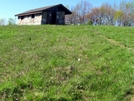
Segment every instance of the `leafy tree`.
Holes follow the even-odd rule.
[[[124,14],[122,11],[118,10],[119,11],[116,11],[114,18],[115,21],[117,22],[118,26],[121,26]]]
[[[15,25],[15,20],[13,18],[9,18],[8,21],[8,25]]]
[[[100,9],[101,11],[101,24],[106,25],[114,25],[115,24],[114,21],[114,16],[115,12],[116,12],[114,7],[111,5],[107,3],[106,3],[102,4],[102,5]]]
[[[90,15],[89,13],[90,18],[94,24],[101,25],[114,25],[115,23],[114,19],[114,15],[116,11],[114,7],[113,7],[109,4],[108,3],[104,3],[103,5],[102,3],[102,6],[98,8],[94,8],[92,9]]]
[[[6,24],[6,20],[4,19],[0,19],[0,26],[2,26]]]

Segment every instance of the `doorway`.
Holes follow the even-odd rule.
[[[52,15],[52,24],[56,24],[56,12],[53,12]]]

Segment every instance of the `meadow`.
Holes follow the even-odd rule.
[[[1,26],[0,29],[0,101],[134,101],[134,27],[123,27],[101,26],[68,26],[42,25],[40,26]]]

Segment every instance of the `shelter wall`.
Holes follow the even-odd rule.
[[[41,25],[42,15],[43,14],[36,14],[34,15],[30,15],[18,17],[18,25]]]

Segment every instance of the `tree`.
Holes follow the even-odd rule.
[[[116,21],[119,27],[120,26],[122,25],[122,22],[124,14],[122,11],[118,10],[119,11],[116,11],[114,18],[115,22]]]
[[[100,20],[99,22],[101,15],[101,13],[100,8],[94,8],[90,11],[92,12],[87,15],[88,17],[89,15],[89,19],[95,24],[100,24]]]
[[[115,25],[114,14],[115,16],[116,9],[115,5],[113,6],[107,3],[104,3],[100,6],[102,7],[94,8],[92,9],[90,14],[89,15],[90,18],[93,23],[99,25]]]
[[[77,24],[78,22],[77,15],[75,10],[74,7],[71,7],[72,14],[70,15],[66,15],[65,20],[66,24]]]
[[[91,3],[86,0],[82,0],[76,5],[75,9],[77,17],[78,17],[79,23],[85,23],[85,21],[86,15],[90,13],[91,11],[92,5],[90,4]]]
[[[6,25],[6,20],[4,19],[0,19],[0,26]]]
[[[81,0],[76,6],[71,8],[72,14],[72,15],[67,16],[66,22],[70,23],[68,24],[73,24],[84,23],[88,21],[90,21],[94,24],[101,25],[114,25],[125,26],[129,26],[134,25],[134,0],[123,0],[119,3],[121,4],[117,6],[115,2],[113,5],[112,5],[108,3],[103,3],[100,7],[94,8],[92,8],[91,4],[86,0]]]
[[[102,5],[100,9],[101,13],[101,24],[106,25],[114,25],[115,24],[114,19],[114,15],[116,11],[115,10],[113,6],[107,3],[106,3],[102,4]]]
[[[81,0],[75,7],[71,7],[72,14],[71,15],[67,15],[66,18],[66,22],[70,24],[72,24],[85,23],[86,21],[86,15],[89,14],[89,13],[91,10],[92,5],[86,0]]]
[[[120,4],[119,10],[121,11],[123,15],[122,16],[120,19],[121,21],[121,25],[124,26],[129,26],[133,24],[134,22],[134,0],[126,1],[127,0],[122,0],[122,2]]]
[[[13,18],[9,18],[8,21],[8,25],[15,25],[15,20]]]

